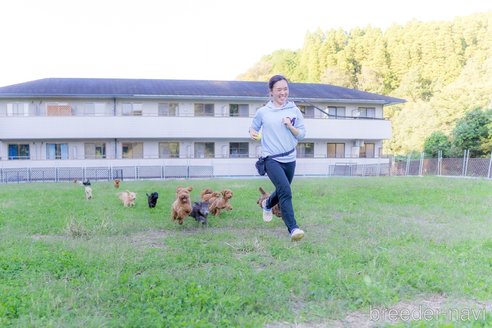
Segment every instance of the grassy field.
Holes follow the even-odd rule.
[[[85,201],[83,187],[73,183],[44,183],[0,185],[0,326],[15,327],[370,327],[491,327],[492,321],[492,181],[433,177],[413,178],[376,177],[372,178],[295,178],[293,186],[293,196],[297,219],[306,236],[301,242],[291,242],[283,222],[277,218],[268,224],[261,221],[261,209],[256,204],[259,185],[271,192],[272,186],[267,178],[243,179],[142,181],[123,181],[121,187],[138,193],[136,208],[124,208],[116,196],[117,192],[110,182],[92,182],[94,200]],[[227,188],[234,190],[233,210],[209,219],[209,228],[202,228],[190,216],[181,227],[170,220],[170,208],[178,185],[193,186],[192,199],[198,200],[200,191],[207,186],[215,190]],[[156,208],[148,208],[145,192],[158,191],[160,196]],[[422,320],[409,322],[406,312]],[[421,317],[423,308],[431,317]],[[393,310],[397,318],[389,318]]]

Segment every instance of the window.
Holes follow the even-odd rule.
[[[359,117],[366,118],[375,118],[375,108],[369,107],[359,107],[358,110],[360,114],[359,113]]]
[[[48,104],[47,105],[47,115],[50,116],[71,116],[72,114],[72,108],[70,104],[66,103],[50,103]]]
[[[28,104],[26,103],[8,103],[7,106],[7,115],[10,116],[28,116]]]
[[[30,159],[30,157],[29,144],[9,144],[8,149],[8,159],[11,160],[17,160]]]
[[[375,156],[375,144],[373,143],[365,143],[363,147],[362,145],[360,148],[359,157],[364,158],[374,158]]]
[[[127,159],[143,158],[143,143],[122,143],[122,158]]]
[[[101,159],[106,158],[106,147],[105,143],[86,143],[85,146],[85,158],[88,159]]]
[[[229,157],[234,158],[247,158],[249,155],[249,144],[246,142],[233,142],[229,143]]]
[[[314,118],[314,112],[315,108],[316,107],[312,106],[299,105],[298,107],[303,114],[304,117],[307,118]]]
[[[46,146],[46,158],[50,160],[59,159],[64,159],[62,160],[68,159],[68,144],[64,143],[57,144],[55,143],[47,143]]]
[[[207,104],[199,103],[195,103],[194,106],[194,115],[197,116],[214,116],[214,104]]]
[[[249,105],[247,104],[230,104],[229,107],[229,116],[234,117],[249,117]]]
[[[142,104],[140,103],[122,103],[121,107],[122,109],[122,115],[125,116],[142,116],[143,111],[142,110]]]
[[[328,106],[328,112],[330,116],[330,117],[341,118],[345,118],[346,114],[345,113],[345,107],[342,107]]]
[[[74,114],[80,116],[94,116],[95,114],[95,103],[84,103],[77,105],[74,109]]]
[[[161,116],[177,116],[178,114],[179,104],[177,103],[159,103],[158,106],[158,115]]]
[[[160,142],[159,145],[159,158],[179,158],[179,142]]]
[[[345,144],[343,143],[328,143],[327,146],[327,157],[330,158],[345,158]]]
[[[215,145],[213,142],[205,143],[201,142],[197,142],[194,146],[194,157],[197,158],[214,158],[215,154]]]
[[[313,158],[314,156],[314,143],[299,142],[296,149],[297,151],[297,157],[302,158]]]

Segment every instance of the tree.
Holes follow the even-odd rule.
[[[473,157],[487,156],[488,154],[483,151],[482,144],[487,144],[490,137],[489,127],[492,120],[492,110],[484,111],[478,108],[465,114],[465,116],[458,121],[453,133],[453,138],[452,143],[455,148],[462,151],[466,150],[470,150],[470,156]]]
[[[439,151],[442,151],[442,156],[445,157],[449,155],[451,147],[451,143],[449,139],[443,132],[439,131],[435,131],[425,140],[424,145],[424,152],[429,155],[433,157],[437,157]]]

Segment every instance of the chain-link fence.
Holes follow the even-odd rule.
[[[465,151],[463,158],[443,158],[440,156],[437,158],[425,158],[425,154],[421,154],[419,159],[412,158],[410,157],[397,159],[393,158],[390,165],[390,175],[399,176],[422,176],[429,175],[471,177],[492,179],[492,157],[482,158],[469,158],[469,152]]]
[[[296,174],[304,176],[424,176],[432,175],[443,176],[474,177],[492,179],[492,157],[484,158],[470,158],[465,151],[465,156],[461,158],[425,158],[423,153],[419,159],[410,157],[402,158],[391,157],[389,161],[377,163],[365,164],[354,162],[327,164],[321,161],[316,163],[302,164]],[[78,180],[107,181],[117,178],[123,180],[168,179],[213,178],[219,177],[214,170],[214,165],[141,165],[135,166],[83,167],[53,167],[31,168],[6,168],[0,169],[0,183],[41,182],[58,182]],[[239,175],[243,177],[249,175],[247,173]],[[257,176],[255,172],[248,176]]]
[[[0,169],[0,183],[40,182],[58,182],[79,180],[80,181],[90,180],[93,181],[107,181],[115,179],[128,180],[148,179],[209,178],[213,177],[213,166],[197,166],[187,165],[185,166],[131,166],[109,167],[55,167],[33,168],[14,168]]]

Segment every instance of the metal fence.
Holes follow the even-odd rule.
[[[406,159],[392,160],[390,166],[390,175],[397,176],[424,176],[428,175],[445,176],[470,177],[492,179],[492,156],[487,158],[469,158],[469,151],[465,151],[463,158],[443,158],[440,156],[437,158],[425,158],[425,154],[422,153],[420,159],[416,159],[409,156]]]
[[[110,167],[55,167],[33,168],[16,168],[0,169],[0,183],[7,183],[34,182],[58,182],[79,180],[84,181],[88,179],[94,181],[109,181],[117,178],[122,180],[155,179],[197,178],[213,177],[213,166],[197,166],[187,165],[185,166],[132,166]]]
[[[0,183],[45,182],[58,182],[78,180],[107,181],[117,178],[122,180],[171,179],[214,178],[219,177],[215,174],[213,165],[166,165],[162,166],[156,165],[140,165],[138,166],[79,167],[4,168],[0,169]],[[461,158],[425,158],[423,153],[419,159],[409,157],[405,158],[391,158],[389,162],[373,164],[359,164],[354,162],[340,163],[325,166],[322,173],[308,170],[313,164],[306,166],[296,173],[303,176],[426,176],[432,175],[441,176],[471,177],[492,179],[492,158],[470,158],[466,151],[465,156]],[[244,177],[249,175],[240,175]]]

